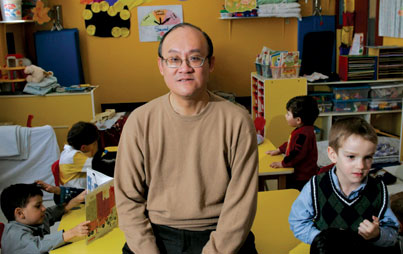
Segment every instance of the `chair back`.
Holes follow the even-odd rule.
[[[58,160],[54,162],[51,167],[52,173],[54,177],[55,185],[58,186],[60,185],[60,175],[59,160]]]
[[[2,224],[0,221],[0,250],[1,248],[1,242],[2,236],[4,229],[5,226],[3,222]]]

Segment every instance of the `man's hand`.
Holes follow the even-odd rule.
[[[283,168],[282,162],[274,162],[270,164],[270,167],[275,168]]]
[[[81,223],[75,227],[63,233],[63,240],[66,242],[70,241],[74,238],[79,238],[87,236],[89,232],[89,225],[90,221],[86,221],[82,223]]]
[[[370,221],[366,219],[362,222],[360,224],[358,230],[359,235],[360,235],[366,240],[368,240],[376,238],[380,235],[379,220],[376,216],[372,216],[373,222],[370,222]]]
[[[268,154],[272,156],[279,155],[281,154],[281,151],[278,149],[274,150],[270,150],[265,153]]]

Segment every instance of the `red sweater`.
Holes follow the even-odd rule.
[[[318,157],[317,147],[316,143],[316,139],[313,126],[303,126],[293,130],[290,136],[289,141],[285,143],[279,147],[280,150],[285,156],[282,162],[283,167],[293,167],[295,180],[301,181],[308,180],[314,175],[316,175],[318,171],[317,161]]]

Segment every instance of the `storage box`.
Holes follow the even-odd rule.
[[[372,86],[369,94],[370,98],[379,99],[399,99],[403,98],[403,84],[399,84],[401,85],[392,85],[376,86]]]
[[[369,86],[361,86],[359,87],[335,87],[333,88],[333,92],[335,100],[348,100],[367,99],[370,88]]]
[[[368,106],[369,110],[373,111],[392,110],[400,110],[402,107],[402,101],[400,100],[386,100],[378,99],[380,100],[375,99],[370,101]]]
[[[333,108],[333,106],[332,102],[323,102],[325,103],[320,103],[318,104],[318,108],[320,113],[327,112],[331,112]]]
[[[361,100],[333,100],[334,106],[334,111],[339,112],[360,112],[367,111],[368,105],[368,99],[363,99]]]
[[[291,78],[296,78],[299,76],[299,72],[300,66],[294,66],[292,67],[271,67],[272,76],[274,79]]]
[[[344,81],[363,80],[377,80],[377,56],[370,56],[362,55],[364,56],[359,56],[339,55],[339,73],[340,79]]]
[[[308,95],[314,98],[318,103],[331,102],[333,99],[333,93],[323,92],[319,93],[309,93]]]

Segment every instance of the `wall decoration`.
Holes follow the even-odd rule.
[[[130,11],[137,6],[147,2],[151,2],[151,0],[80,0],[80,3],[87,5],[82,15],[84,19],[87,33],[92,36],[105,37],[114,37],[116,38],[129,36],[130,32],[130,19],[131,15]]]
[[[175,25],[183,22],[182,5],[166,5],[164,6],[150,6],[138,7],[138,15],[139,33],[140,41],[142,42],[159,41],[162,37],[169,29]]]
[[[230,12],[238,12],[251,11],[251,10],[256,8],[257,4],[257,1],[255,0],[225,0],[225,9]]]
[[[44,7],[44,3],[42,1],[38,0],[36,3],[36,7],[32,9],[33,14],[34,12],[33,19],[33,20],[37,22],[38,24],[42,24],[50,21],[50,17],[48,15],[50,8],[46,7]]]
[[[89,35],[101,37],[127,37],[130,32],[130,17],[131,15],[128,9],[128,7],[122,4],[118,5],[109,5],[109,2],[105,1],[100,2],[94,2],[91,4],[87,4],[85,9],[83,13],[83,17],[85,21],[86,30]]]

